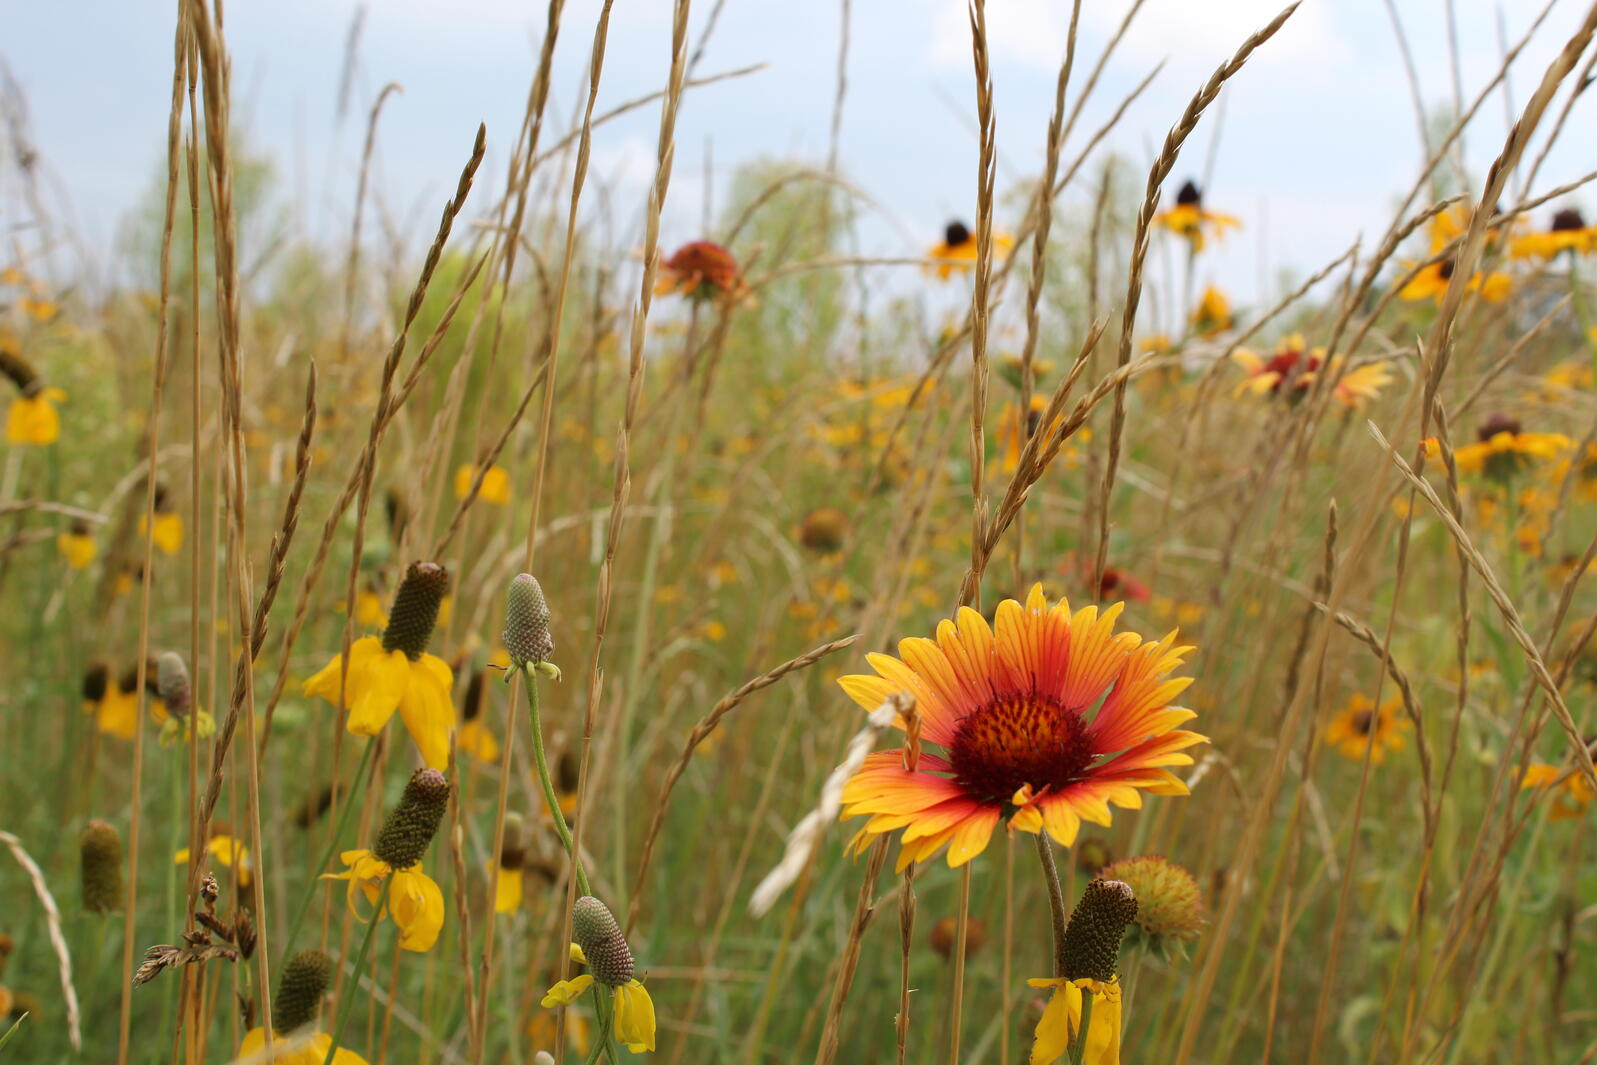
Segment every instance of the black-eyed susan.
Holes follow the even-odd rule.
[[[1210,337],[1230,330],[1234,325],[1230,302],[1224,291],[1212,284],[1205,287],[1198,304],[1191,313],[1190,320],[1193,329],[1199,336]]]
[[[1105,879],[1123,882],[1130,887],[1137,901],[1137,912],[1127,931],[1126,947],[1145,946],[1158,957],[1165,958],[1179,954],[1186,944],[1196,939],[1203,927],[1205,918],[1201,892],[1195,879],[1187,869],[1160,856],[1151,855],[1120,860],[1104,867],[1100,875]]]
[[[998,412],[996,432],[1000,467],[1003,473],[1012,474],[1017,470],[1020,458],[1026,444],[1038,430],[1049,405],[1048,397],[1034,394],[1023,419],[1018,403],[1006,403]],[[1063,421],[1063,417],[1056,417],[1049,427],[1049,433],[1057,431]]]
[[[82,570],[91,565],[97,554],[97,546],[88,523],[81,519],[74,519],[68,529],[57,536],[57,550],[72,570]]]
[[[655,290],[660,296],[677,293],[695,301],[737,300],[746,294],[746,285],[735,259],[727,249],[708,241],[694,241],[682,246],[660,264]]]
[[[1499,412],[1490,416],[1477,430],[1477,442],[1457,449],[1454,456],[1457,467],[1461,472],[1479,472],[1493,480],[1501,482],[1507,481],[1538,463],[1554,459],[1572,446],[1572,442],[1565,434],[1525,432],[1517,419]]]
[[[1553,764],[1536,763],[1528,766],[1521,782],[1521,790],[1554,788],[1548,818],[1553,821],[1573,819],[1583,816],[1597,798],[1597,793],[1583,772],[1577,771],[1559,781],[1564,775],[1564,770]]]
[[[22,356],[19,342],[11,334],[0,334],[0,374],[11,380],[19,394],[8,407],[6,423],[6,437],[9,444],[20,446],[46,446],[54,443],[60,436],[60,418],[55,406],[68,398],[62,389],[47,386],[31,365]]]
[[[270,1060],[279,1065],[325,1065],[333,1043],[332,1037],[316,1027],[322,1000],[326,993],[333,967],[326,953],[313,950],[296,953],[285,965],[272,1001],[273,1052]],[[264,1028],[255,1026],[243,1037],[236,1058],[243,1060],[266,1056],[267,1046]],[[365,1058],[340,1046],[331,1055],[331,1065],[366,1065]]]
[[[1566,208],[1555,212],[1548,230],[1530,233],[1514,238],[1510,243],[1510,255],[1514,258],[1532,258],[1551,259],[1566,251],[1574,255],[1587,254],[1597,249],[1597,227],[1587,226],[1579,209]]]
[[[997,605],[994,627],[968,606],[938,626],[936,639],[912,638],[899,642],[900,659],[877,653],[867,657],[877,675],[845,676],[838,683],[859,705],[875,710],[891,693],[906,692],[915,697],[922,738],[943,753],[923,752],[915,770],[904,769],[900,750],[872,753],[843,789],[843,817],[870,817],[852,843],[858,849],[876,836],[902,830],[898,869],[928,859],[946,846],[949,865],[959,867],[984,851],[998,824],[1036,834],[1044,831],[1066,847],[1074,841],[1083,820],[1108,826],[1111,803],[1131,810],[1142,806],[1143,794],[1184,795],[1188,788],[1165,767],[1192,764],[1185,750],[1206,738],[1176,727],[1196,715],[1171,703],[1192,681],[1168,676],[1193,648],[1175,645],[1175,632],[1156,642],[1113,629],[1123,605],[1088,606],[1073,614],[1066,599],[1051,605],[1037,584],[1023,604],[1009,599]]]
[[[841,551],[846,542],[850,528],[850,521],[845,513],[834,507],[821,507],[810,511],[802,520],[799,527],[799,542],[806,548],[820,554],[831,554]]]
[[[141,514],[138,520],[139,536],[149,536],[157,549],[164,555],[173,556],[181,550],[184,540],[184,524],[182,516],[173,508],[166,486],[157,484],[154,495],[154,520],[152,525],[147,514]]]
[[[426,652],[450,580],[445,570],[435,563],[419,562],[410,565],[396,594],[383,637],[361,637],[351,646],[345,692],[349,708],[347,727],[351,733],[370,736],[380,733],[397,709],[428,767],[440,770],[447,764],[450,740],[455,718],[451,697],[453,674],[447,663]],[[319,695],[336,705],[339,699],[342,656],[337,654],[324,668],[304,682],[305,695]]]
[[[655,1050],[656,1018],[653,1002],[643,983],[636,978],[633,956],[617,921],[603,902],[591,896],[582,896],[573,909],[573,930],[572,959],[590,969],[570,980],[559,980],[542,998],[544,1008],[570,1005],[582,994],[597,984],[609,991],[611,998],[611,1031],[630,1052],[639,1053]]]
[[[399,947],[412,952],[426,952],[436,943],[446,913],[441,888],[421,869],[421,863],[448,805],[452,786],[437,769],[421,769],[412,774],[399,803],[390,812],[372,848],[343,851],[340,856],[347,868],[342,874],[324,874],[322,879],[340,879],[348,881],[348,903],[357,920],[366,921],[355,899],[358,890],[369,905],[376,906],[375,920],[389,915],[400,932]]]
[[[251,885],[254,866],[250,853],[244,842],[233,835],[230,826],[223,822],[213,822],[210,826],[209,836],[204,850],[211,859],[225,868],[236,870],[238,885],[242,890]],[[177,849],[174,855],[174,864],[187,865],[191,855],[188,847]]]
[[[480,471],[483,478],[476,497],[486,503],[502,506],[509,503],[511,496],[511,484],[508,472],[496,463],[483,469],[481,465],[464,464],[457,468],[454,477],[454,492],[457,499],[464,500],[470,492],[471,486]]]
[[[1028,1065],[1049,1065],[1070,1053],[1072,1060],[1088,1065],[1119,1065],[1122,1014],[1121,991],[1116,970],[1122,939],[1127,926],[1137,913],[1138,901],[1127,883],[1099,878],[1089,883],[1070,918],[1062,943],[1057,945],[1057,975],[1052,978],[1027,980],[1031,987],[1052,989],[1052,994],[1035,1029]]]
[[[1399,298],[1410,302],[1430,299],[1439,304],[1443,300],[1455,269],[1455,260],[1449,257],[1425,266],[1411,277],[1398,292]],[[1512,287],[1512,282],[1508,275],[1497,271],[1475,271],[1465,288],[1468,292],[1480,294],[1488,303],[1497,303],[1506,298]]]
[[[1179,189],[1172,207],[1154,216],[1152,222],[1188,240],[1194,252],[1202,251],[1207,237],[1223,238],[1228,229],[1241,228],[1241,220],[1229,214],[1207,210],[1203,205],[1201,190],[1195,182],[1188,180]]]
[[[969,272],[975,268],[978,255],[978,242],[976,234],[960,220],[948,222],[944,230],[943,240],[927,252],[928,263],[927,271],[944,282],[956,273]],[[994,232],[992,240],[995,258],[999,253],[1007,253],[1013,246],[1013,238],[1006,234]]]
[[[495,883],[495,910],[500,913],[511,913],[520,908],[523,896],[523,884],[527,842],[524,818],[512,810],[505,815],[503,841],[497,858],[490,863],[490,871]]]
[[[1273,398],[1284,395],[1292,402],[1297,402],[1309,393],[1325,359],[1324,348],[1308,349],[1299,333],[1283,337],[1268,360],[1247,349],[1240,348],[1232,353],[1232,359],[1245,373],[1245,379],[1237,386],[1236,395],[1244,392]],[[1386,361],[1368,362],[1340,373],[1342,360],[1334,359],[1329,366],[1335,381],[1333,397],[1346,407],[1356,408],[1378,396],[1380,389],[1391,381],[1392,374]]]
[[[481,764],[490,765],[496,764],[500,761],[501,744],[481,715],[489,672],[485,668],[473,673],[467,687],[462,708],[462,722],[456,736],[456,741],[460,750]],[[508,658],[504,658],[500,668],[508,664]]]
[[[1354,761],[1362,761],[1368,748],[1371,764],[1383,764],[1389,752],[1402,750],[1405,745],[1405,735],[1411,724],[1403,715],[1401,700],[1391,699],[1377,709],[1368,697],[1360,693],[1351,696],[1342,709],[1333,718],[1323,734],[1323,742],[1335,747],[1344,757]]]

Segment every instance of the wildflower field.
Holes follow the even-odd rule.
[[[161,172],[116,270],[75,272],[70,226],[40,191],[49,139],[8,74],[0,88],[0,404],[0,664],[0,1063],[526,1063],[1098,1065],[1597,1063],[1597,644],[1597,222],[1588,181],[1554,146],[1591,140],[1597,6],[1566,0],[1505,20],[1495,74],[1475,82],[1411,59],[1406,5],[1369,5],[1370,32],[1410,63],[1419,162],[1343,252],[1236,295],[1211,263],[1262,222],[1210,175],[1224,113],[1265,105],[1230,86],[1301,13],[1294,4],[1233,41],[1206,79],[1144,78],[1120,101],[1099,81],[1142,3],[1107,38],[1076,33],[1084,4],[1062,0],[1055,97],[1023,164],[1002,159],[987,2],[969,2],[963,129],[946,157],[976,188],[955,217],[921,218],[892,255],[860,251],[881,194],[852,180],[837,150],[855,72],[892,58],[850,53],[846,0],[836,68],[813,73],[832,116],[830,157],[745,160],[694,230],[667,208],[680,182],[678,121],[718,77],[759,102],[759,72],[697,67],[724,3],[661,0],[663,82],[637,99],[607,91],[606,40],[628,4],[533,4],[520,129],[461,126],[434,154],[438,192],[418,226],[396,225],[373,176],[394,85],[356,98],[339,234],[288,242],[263,221],[264,160],[239,127],[234,27],[219,0],[162,5],[173,48]],[[636,202],[613,203],[598,145],[618,115],[646,116],[656,137]],[[1159,107],[1164,139],[1141,145],[1119,125],[1131,100]],[[555,49],[582,54],[582,82],[555,84]],[[1454,86],[1440,114],[1420,86]]]

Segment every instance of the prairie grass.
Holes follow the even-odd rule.
[[[1121,37],[1079,55],[1073,17],[1037,175],[1000,182],[984,3],[970,6],[977,201],[932,257],[862,258],[852,234],[873,203],[839,168],[836,140],[850,94],[846,0],[827,161],[750,161],[701,233],[665,232],[680,110],[690,107],[719,7],[676,0],[660,91],[616,107],[602,91],[610,4],[584,26],[551,1],[519,131],[463,128],[436,156],[455,184],[426,230],[374,238],[370,164],[391,86],[370,100],[348,235],[334,247],[273,244],[249,147],[234,130],[227,33],[218,7],[179,3],[164,185],[135,232],[128,283],[91,297],[31,264],[51,256],[23,142],[10,134],[5,207],[26,218],[0,291],[0,336],[17,399],[59,409],[59,434],[15,432],[0,463],[0,842],[0,1006],[0,1060],[139,1063],[233,1061],[250,1028],[267,1024],[288,958],[315,948],[333,959],[317,1031],[374,1064],[625,1060],[607,997],[540,1005],[569,963],[577,895],[595,894],[615,917],[658,1015],[657,1058],[671,1064],[1026,1061],[1071,906],[1110,860],[1157,854],[1191,871],[1204,916],[1191,938],[1129,937],[1119,959],[1124,1062],[1591,1063],[1597,1053],[1597,863],[1591,843],[1597,604],[1585,572],[1597,554],[1597,332],[1589,311],[1597,230],[1546,224],[1594,175],[1542,172],[1590,78],[1596,6],[1544,70],[1513,66],[1523,99],[1486,172],[1465,172],[1457,147],[1525,43],[1505,41],[1503,72],[1458,92],[1452,119],[1418,118],[1427,159],[1381,232],[1250,308],[1199,288],[1202,243],[1170,213],[1227,83],[1294,13],[1288,6],[1197,86],[1158,89],[1172,127],[1150,160],[1125,155],[1115,127],[1150,75],[1094,130],[1079,122]],[[955,868],[940,853],[896,872],[893,834],[845,854],[841,785],[898,720],[914,766],[925,716],[895,694],[868,720],[836,682],[967,605],[986,615],[1037,584],[1079,606],[1124,601],[1120,630],[1192,643],[1190,796],[1154,795],[1060,847],[1022,829],[1014,804],[983,853]],[[340,852],[369,847],[423,762],[402,714],[368,738],[345,728],[360,705],[359,640],[381,636],[415,562],[449,574],[427,649],[450,667],[449,807],[421,865],[439,889],[443,928],[429,950],[402,950],[403,914],[367,923],[347,907]],[[659,115],[653,176],[620,230],[593,224],[608,176],[590,171],[595,133],[621,110]],[[526,571],[547,595],[555,669],[523,670],[502,652],[507,588]],[[80,836],[92,820],[122,835],[120,913],[82,906]],[[549,109],[552,55],[560,39],[592,50],[584,97],[568,126]],[[522,898],[496,913],[496,867],[519,868]],[[332,661],[329,696],[305,695],[304,682]],[[321,1062],[328,1042],[280,1058]]]

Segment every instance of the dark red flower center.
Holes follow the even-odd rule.
[[[1018,789],[1029,784],[1034,792],[1059,788],[1081,778],[1096,756],[1081,713],[1037,695],[1004,696],[974,711],[960,722],[948,749],[955,780],[971,797],[987,802],[1008,803]]]
[[[1500,433],[1506,432],[1518,436],[1522,430],[1521,423],[1514,417],[1499,412],[1491,415],[1481,424],[1478,430],[1478,439],[1482,442],[1487,442]]]
[[[1289,378],[1297,378],[1296,388],[1308,388],[1308,382],[1303,379],[1303,375],[1318,370],[1321,360],[1313,355],[1306,358],[1301,351],[1295,349],[1277,353],[1265,364],[1264,371],[1278,374],[1280,378],[1270,390],[1277,393]]]
[[[1557,211],[1553,217],[1551,228],[1553,232],[1566,231],[1577,231],[1585,228],[1585,224],[1581,214],[1577,209],[1568,208]]]

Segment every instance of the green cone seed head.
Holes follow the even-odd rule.
[[[449,576],[443,566],[430,562],[414,562],[408,568],[396,594],[389,616],[389,622],[382,639],[384,652],[401,650],[414,662],[425,652],[433,632],[441,603],[449,588]]]
[[[83,675],[81,693],[84,703],[98,704],[104,697],[108,689],[110,681],[109,665],[102,661],[96,661],[89,666]]]
[[[532,575],[523,573],[514,578],[508,589],[506,622],[502,640],[513,663],[518,667],[552,660],[554,646],[549,630],[550,612],[540,585]]]
[[[525,821],[522,815],[514,811],[506,813],[503,839],[498,863],[500,868],[506,870],[519,870],[524,867],[526,858],[526,842]]]
[[[80,863],[82,900],[85,911],[105,913],[120,909],[123,901],[122,845],[119,833],[112,825],[102,820],[91,820],[80,835]]]
[[[584,896],[576,901],[573,911],[573,936],[587,958],[590,970],[595,980],[604,985],[613,987],[625,984],[633,978],[634,966],[632,955],[620,927],[606,905],[592,896]]]
[[[178,717],[186,716],[190,709],[191,690],[188,672],[182,657],[177,652],[167,651],[160,654],[157,665],[157,683],[159,695],[171,714]]]
[[[1062,976],[1072,980],[1084,978],[1106,981],[1114,979],[1122,938],[1127,925],[1136,916],[1137,902],[1131,888],[1121,881],[1094,880],[1087,885],[1071,916],[1061,949]]]
[[[418,863],[430,845],[448,805],[451,791],[450,784],[440,771],[432,769],[420,769],[412,775],[397,806],[390,812],[382,827],[372,851],[374,856],[396,870],[406,869]]]
[[[278,1034],[287,1035],[315,1022],[332,973],[332,964],[328,955],[319,950],[308,950],[297,953],[289,959],[280,977],[277,992],[272,1001],[272,1027]]]

